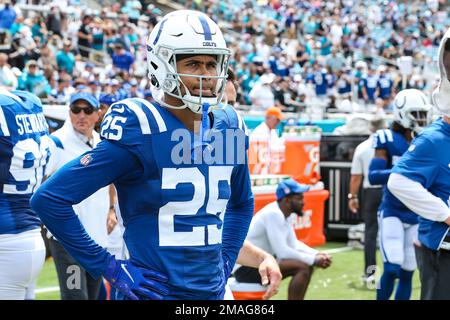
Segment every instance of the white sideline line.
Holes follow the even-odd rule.
[[[325,250],[321,251],[328,254],[339,253],[344,252],[351,251],[355,248],[347,246],[346,247],[336,248]]]
[[[53,287],[49,287],[37,289],[35,291],[36,294],[38,294],[52,292],[59,291],[60,289],[59,287],[55,286]]]

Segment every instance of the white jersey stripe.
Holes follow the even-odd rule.
[[[120,102],[121,103],[122,103],[129,107],[136,115],[139,121],[142,133],[143,134],[151,134],[151,131],[149,123],[147,118],[143,110],[134,102],[130,99],[126,99]]]
[[[243,130],[246,135],[248,136],[249,134],[248,135],[248,130],[247,126],[246,126],[244,121],[241,116],[237,110],[233,108],[233,110],[236,114],[238,119],[239,125],[239,129]]]
[[[385,132],[387,139],[389,142],[393,142],[394,140],[393,135],[391,130],[386,129],[384,132]]]
[[[2,107],[0,105],[0,127],[3,134],[3,136],[10,136],[10,134],[6,120],[6,118],[3,111]]]
[[[136,98],[132,99],[142,103],[143,104],[150,110],[154,117],[156,121],[158,126],[159,132],[163,132],[167,131],[167,128],[165,123],[161,115],[157,109],[154,105],[144,99],[138,98]]]
[[[385,135],[383,130],[379,130],[378,129],[377,134],[381,143],[384,144],[386,143],[386,140]]]

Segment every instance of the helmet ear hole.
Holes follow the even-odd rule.
[[[151,74],[150,76],[151,84],[156,87],[158,88],[160,87],[159,82],[156,78],[155,75]]]

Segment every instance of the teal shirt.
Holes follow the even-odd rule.
[[[58,68],[62,70],[66,70],[68,74],[72,75],[75,64],[75,57],[71,52],[67,53],[63,51],[59,51],[56,56],[56,60],[57,62]]]
[[[42,73],[38,73],[34,75],[29,74],[25,71],[19,79],[18,84],[18,90],[22,90],[30,92],[41,98],[49,95],[51,91],[51,88],[46,78]]]

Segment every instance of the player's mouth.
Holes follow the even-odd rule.
[[[211,97],[216,96],[212,93],[214,92],[210,89],[206,89],[202,90],[198,89],[193,89],[191,94],[197,96],[207,97]]]

